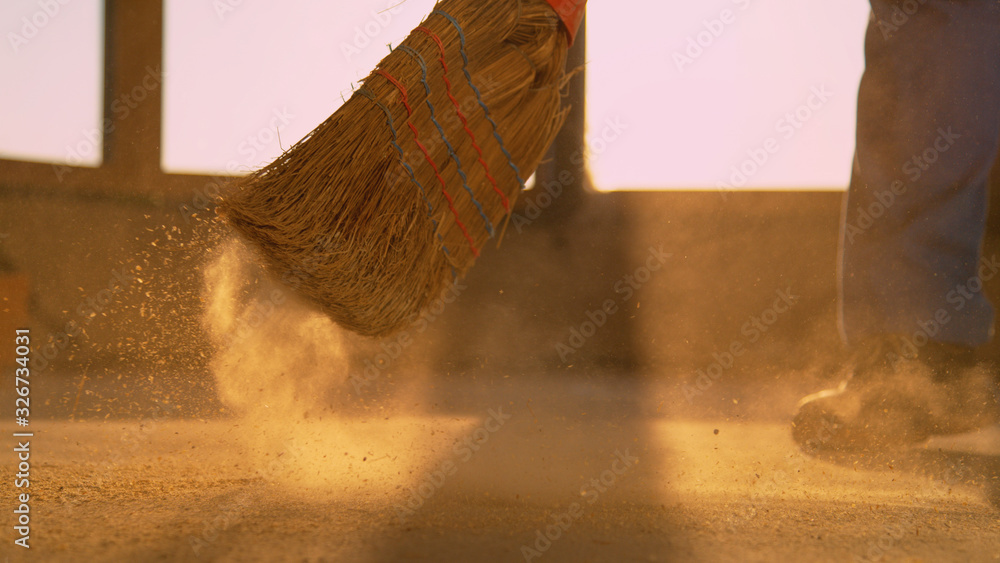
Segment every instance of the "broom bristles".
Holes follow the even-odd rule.
[[[220,215],[258,251],[271,272],[318,305],[340,325],[364,335],[385,336],[401,329],[471,267],[481,248],[500,233],[502,221],[566,118],[560,92],[564,84],[567,38],[554,11],[542,0],[442,0],[431,15],[363,81],[363,86],[336,112],[268,166],[233,184],[220,203]]]

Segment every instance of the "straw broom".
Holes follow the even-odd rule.
[[[565,55],[583,15],[584,0],[441,0],[425,21],[385,58],[341,108],[271,164],[233,184],[219,203],[219,214],[257,251],[270,271],[344,327],[367,336],[385,336],[403,328],[470,268],[488,240],[500,237],[512,205],[559,130],[569,109],[562,106],[560,91],[566,82]]]

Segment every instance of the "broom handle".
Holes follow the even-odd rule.
[[[560,17],[567,29],[571,46],[573,42],[581,24],[585,11],[586,0],[547,0],[548,3]]]

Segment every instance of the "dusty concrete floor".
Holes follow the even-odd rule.
[[[1000,518],[988,501],[997,483],[999,428],[882,458],[812,459],[797,452],[785,422],[682,418],[657,410],[655,389],[613,384],[507,382],[467,396],[461,413],[416,405],[407,415],[354,415],[341,417],[225,419],[186,421],[151,418],[102,422],[43,421],[33,424],[31,468],[31,551],[13,547],[9,526],[1,553],[11,561],[892,561],[1000,561]],[[15,493],[11,478],[0,484],[0,496],[9,508]],[[3,467],[10,470],[13,456],[7,447]]]

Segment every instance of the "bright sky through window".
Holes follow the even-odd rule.
[[[857,85],[863,68],[863,37],[870,8],[865,0],[845,0],[841,2],[795,2],[791,0],[705,0],[697,2],[665,1],[638,5],[596,1],[588,3],[587,106],[590,166],[599,189],[776,189],[846,189],[853,152]]]
[[[0,158],[65,163],[84,166],[98,166],[102,159],[103,136],[102,132],[104,16],[103,2],[96,0],[59,1],[5,0],[0,3],[0,76]]]
[[[267,164],[334,112],[351,93],[352,82],[356,84],[389,52],[388,44],[397,45],[433,9],[433,0],[377,0],[325,2],[290,1],[286,2],[186,2],[166,1],[165,70],[163,167],[169,172],[247,172]]]
[[[770,0],[706,0],[702,2],[643,2],[624,6],[603,0],[593,1],[588,12],[587,101],[589,164],[600,189],[843,189],[847,182],[853,148],[855,97],[863,64],[862,44],[869,6],[864,0],[847,0],[840,4]],[[433,0],[363,0],[348,2],[197,2],[165,0],[163,166],[167,172],[222,173],[246,172],[265,165],[337,109],[356,83],[433,8]],[[39,0],[9,0],[0,4],[5,46],[0,51],[0,156],[32,160],[100,164],[104,4],[95,0],[77,0],[47,11]]]

